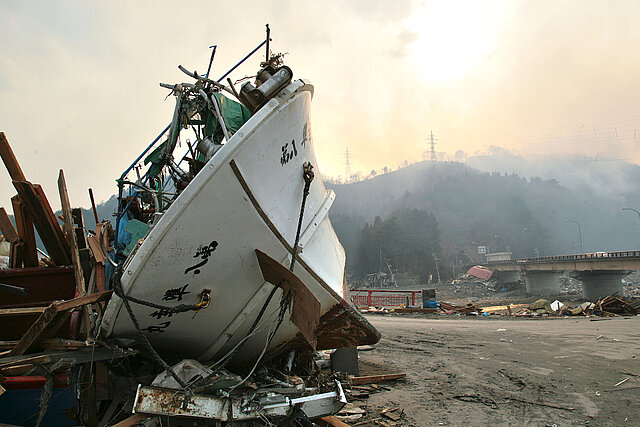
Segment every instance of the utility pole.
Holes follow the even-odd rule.
[[[345,183],[349,183],[350,182],[351,174],[351,166],[350,155],[348,147],[347,147],[344,153],[345,163]]]
[[[581,228],[579,223],[576,220],[568,219],[563,220],[566,222],[571,222],[576,224],[578,229],[579,239],[581,255],[582,254],[584,253],[582,239],[581,232]]]
[[[435,262],[436,269],[438,281],[438,285],[439,284],[441,283],[441,279],[439,271],[438,259],[436,253],[432,254]]]

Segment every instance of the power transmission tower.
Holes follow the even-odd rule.
[[[351,178],[351,166],[350,155],[348,147],[347,147],[344,153],[345,163],[345,183],[349,183]]]
[[[430,142],[429,159],[430,163],[434,164],[437,163],[437,157],[435,149],[435,141],[438,141],[437,140],[434,136],[432,130],[430,133]]]

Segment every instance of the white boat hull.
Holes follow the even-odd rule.
[[[206,289],[211,291],[211,305],[204,310],[169,315],[163,311],[131,303],[143,331],[155,347],[207,362],[226,353],[245,337],[273,286],[264,279],[254,251],[259,250],[289,268],[303,194],[303,162],[316,166],[309,116],[313,87],[301,80],[292,83],[255,114],[216,154],[165,212],[138,249],[126,262],[121,280],[124,292],[129,296],[167,306],[199,303],[199,293]],[[335,194],[326,190],[319,176],[312,182],[306,204],[294,272],[320,302],[321,322],[316,332],[318,348],[332,348],[376,342],[379,338],[377,331],[346,303],[345,255],[327,215]],[[103,335],[119,338],[136,338],[138,334],[120,299],[114,295],[106,309],[101,326]],[[263,351],[270,328],[274,326],[281,294],[278,289],[256,331],[242,347],[241,359],[254,358]],[[270,345],[274,349],[302,336],[287,315]]]

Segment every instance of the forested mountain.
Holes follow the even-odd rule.
[[[380,233],[376,243],[382,245],[380,260],[385,258],[393,260],[395,266],[409,272],[424,274],[406,263],[406,258],[389,256],[398,247],[404,249],[415,246],[416,231],[421,227],[406,214],[417,208],[420,215],[432,218],[436,226],[433,232],[437,239],[428,234],[423,236],[425,245],[431,245],[431,250],[439,249],[438,254],[446,274],[446,266],[466,256],[480,263],[483,258],[477,254],[477,246],[487,246],[492,253],[509,249],[516,258],[580,252],[580,236],[586,252],[621,250],[640,248],[640,219],[620,210],[623,206],[631,206],[640,201],[637,182],[627,182],[617,193],[611,185],[608,192],[599,191],[586,181],[574,180],[583,185],[577,190],[569,189],[555,179],[520,176],[514,173],[483,172],[462,163],[438,163],[434,165],[422,162],[357,183],[327,186],[336,192],[336,199],[329,216],[347,252],[349,272],[359,274],[376,272],[370,260],[371,246],[362,244],[372,232],[388,224],[397,223],[402,225],[402,232]],[[627,169],[618,169],[617,174],[629,174],[629,179],[640,171],[639,167],[627,163]],[[433,261],[423,253],[425,266]],[[398,236],[404,236],[406,245],[396,241]],[[606,182],[607,173],[603,173],[597,178]],[[577,221],[580,225],[581,237],[575,223],[566,220]],[[426,268],[434,273],[431,266]],[[435,240],[440,245],[432,245]]]

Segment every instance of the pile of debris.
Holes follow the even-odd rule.
[[[405,314],[409,313],[432,314],[455,314],[476,315],[482,313],[482,309],[476,304],[469,303],[463,306],[448,303],[441,301],[437,301],[437,308],[433,308],[414,306],[388,307],[369,307],[359,310],[363,313],[376,314]]]
[[[640,314],[640,297],[620,297],[617,293],[600,299],[593,302],[585,302],[572,306],[567,305],[557,300],[551,302],[545,299],[539,299],[529,304],[519,304],[507,306],[491,307],[486,307],[481,310],[491,315],[510,315],[526,317],[545,316],[579,316],[583,315],[588,316],[627,316]]]
[[[600,315],[636,315],[640,313],[640,297],[622,297],[617,295],[617,293],[598,300],[594,303],[593,313]]]
[[[71,209],[63,171],[59,175],[58,185],[62,208],[61,227],[41,186],[26,180],[4,134],[0,132],[0,154],[10,174],[18,194],[12,198],[16,227],[4,209],[0,207],[0,230],[9,246],[7,264],[12,268],[0,269],[0,423],[19,425],[112,425],[121,421],[130,425],[155,416],[163,425],[170,416],[224,422],[254,421],[275,422],[315,419],[336,413],[347,403],[342,385],[333,374],[322,372],[317,365],[311,347],[297,348],[285,352],[286,357],[268,358],[252,366],[238,366],[235,349],[222,358],[206,366],[192,359],[172,360],[172,367],[143,347],[133,347],[134,341],[103,339],[99,334],[100,320],[113,291],[108,289],[106,273],[113,232],[108,221],[99,222],[95,208],[96,231],[85,228],[81,209]],[[37,254],[34,225],[48,254]]]
[[[581,282],[567,274],[563,274],[559,276],[560,294],[565,295],[583,295],[583,286]]]
[[[499,292],[505,293],[514,291],[523,290],[524,286],[522,281],[504,283],[492,278],[489,280],[482,280],[470,275],[466,274],[456,279],[451,282],[451,289],[456,298],[463,297],[467,297],[484,298],[493,296]]]
[[[482,313],[482,309],[476,304],[469,303],[464,306],[460,306],[452,304],[449,304],[445,302],[439,302],[439,307],[444,313],[449,314],[477,314]]]
[[[364,313],[375,314],[403,314],[412,313],[449,315],[453,314],[462,315],[475,315],[488,316],[493,315],[527,317],[546,316],[576,316],[581,315],[614,316],[619,315],[623,316],[640,315],[640,297],[623,297],[616,294],[604,297],[593,302],[585,302],[572,306],[567,305],[557,300],[552,302],[545,299],[539,299],[529,304],[519,303],[496,306],[482,307],[477,303],[468,303],[464,305],[456,305],[441,301],[437,301],[437,308],[427,308],[410,306],[394,307],[369,307],[360,311]]]
[[[360,401],[365,401],[373,394],[389,391],[393,389],[389,386],[389,382],[404,379],[407,375],[403,373],[390,374],[363,376],[348,376],[342,375],[345,386],[345,392],[348,399],[351,403],[348,403],[338,412],[334,416],[324,417],[322,419],[327,425],[344,427],[366,425],[378,425],[390,427],[400,425],[404,415],[404,410],[399,407],[385,407],[378,411],[371,411],[370,408],[365,409],[356,403]]]
[[[9,422],[22,425],[31,417],[29,424],[59,424],[66,409],[60,399],[73,402],[79,396],[72,419],[79,418],[89,425],[95,425],[98,401],[108,402],[112,397],[107,393],[100,393],[95,385],[109,376],[108,366],[120,364],[123,359],[136,355],[137,351],[111,343],[100,341],[97,336],[98,321],[112,292],[105,287],[105,257],[103,249],[112,232],[105,222],[99,222],[96,215],[97,231],[89,231],[85,227],[81,209],[71,209],[63,170],[59,172],[58,187],[62,209],[61,226],[50,205],[42,187],[27,180],[4,134],[0,132],[0,154],[18,194],[12,197],[15,227],[4,208],[0,208],[0,230],[10,246],[7,264],[11,268],[0,270],[0,406],[1,422]],[[48,253],[43,253],[36,248],[35,229]]]
[[[633,272],[623,279],[622,280],[623,285],[624,289],[624,295],[629,296],[636,297],[640,297],[640,273],[636,272]]]

